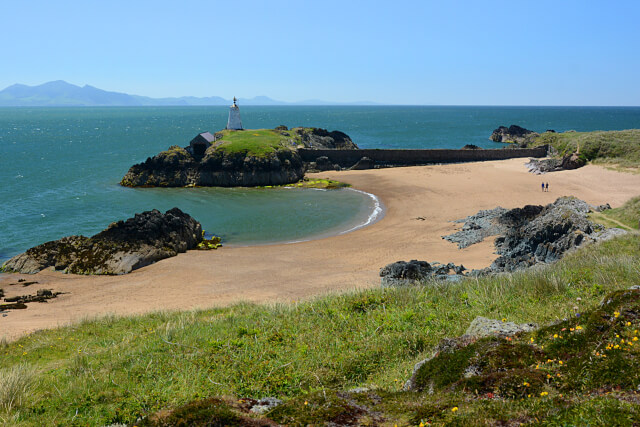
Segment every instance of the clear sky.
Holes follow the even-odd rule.
[[[68,1],[0,0],[0,89],[15,83],[34,85],[57,79],[80,85],[89,84],[103,89],[155,97],[192,95],[196,96],[249,97],[264,95],[280,100],[372,101],[385,104],[467,105],[640,105],[640,0],[557,0],[461,1],[357,0],[173,1],[153,0]]]

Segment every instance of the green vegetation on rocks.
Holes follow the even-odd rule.
[[[561,155],[568,154],[578,151],[584,159],[595,163],[615,165],[624,168],[640,168],[640,129],[631,129],[631,130],[611,131],[577,132],[572,131],[560,133],[546,132],[535,139],[534,145],[548,144],[555,148]]]
[[[249,129],[247,130],[224,130],[216,133],[216,137],[220,136],[216,143],[216,149],[226,153],[241,153],[248,156],[262,157],[284,148],[295,148],[297,144],[293,140],[288,132],[269,129]]]
[[[244,400],[273,396],[286,401],[262,417],[291,425],[338,423],[391,425],[417,425],[421,422],[456,425],[481,425],[512,422],[548,422],[579,425],[593,419],[631,424],[640,415],[629,387],[637,387],[636,361],[624,358],[637,352],[634,331],[640,328],[636,293],[621,290],[640,283],[640,241],[636,233],[583,248],[544,268],[486,278],[466,279],[458,283],[367,290],[281,305],[241,304],[225,308],[173,313],[156,313],[134,317],[108,317],[32,334],[1,348],[0,379],[18,366],[34,374],[14,407],[0,411],[2,421],[19,425],[108,425],[114,423],[134,424],[139,417],[161,420],[191,405],[206,414],[221,414],[232,426],[260,416],[248,412]],[[488,338],[477,342],[474,347],[488,356],[482,362],[491,369],[501,363],[500,354],[507,353],[514,373],[493,375],[490,381],[456,380],[456,372],[448,372],[437,393],[400,391],[415,363],[428,357],[442,338],[460,336],[476,316],[546,325],[564,318],[571,319],[509,341]],[[634,350],[606,350],[608,344],[622,346],[621,339],[632,339]],[[522,398],[525,381],[537,391]],[[612,303],[598,307],[604,296],[613,292]],[[367,387],[369,391],[348,392],[354,387]],[[215,400],[215,408],[205,409],[210,398]],[[608,356],[602,359],[591,353],[593,349]]]

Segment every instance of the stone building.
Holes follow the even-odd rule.
[[[215,141],[215,137],[209,132],[204,132],[199,134],[190,142],[189,147],[192,155],[197,156],[203,156],[207,148]]]

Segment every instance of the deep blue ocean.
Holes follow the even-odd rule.
[[[0,257],[0,261],[43,242],[74,234],[93,235],[112,222],[130,217],[136,212],[155,208],[163,211],[176,206],[195,217],[208,232],[222,236],[225,243],[240,245],[301,240],[347,230],[366,221],[376,204],[368,195],[349,190],[329,191],[281,189],[132,189],[120,187],[118,183],[129,167],[173,145],[185,146],[197,133],[222,129],[226,124],[228,107],[208,107],[0,108]],[[640,107],[545,107],[365,106],[268,106],[240,106],[244,128],[272,128],[279,125],[320,127],[346,132],[360,148],[460,148],[466,144],[474,144],[486,148],[496,148],[502,146],[489,140],[492,130],[501,125],[515,124],[540,132],[550,129],[565,131],[619,130],[640,127]]]

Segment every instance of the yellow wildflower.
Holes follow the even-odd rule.
[[[582,330],[582,327],[579,325],[574,328],[577,330]]]
[[[620,313],[617,311],[614,312],[614,317],[617,318],[620,316]]]
[[[544,391],[540,393],[540,396],[544,396],[548,395],[548,392]]]
[[[632,341],[638,341],[638,337],[633,337]]]
[[[455,413],[457,410],[458,412],[458,407],[454,407],[450,410]]]

